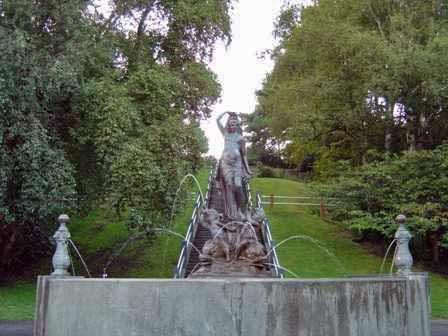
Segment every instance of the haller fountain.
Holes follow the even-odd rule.
[[[284,279],[266,217],[259,197],[256,206],[252,205],[248,182],[251,172],[246,160],[244,141],[238,116],[230,111],[225,126],[221,123],[224,113],[217,120],[225,141],[225,148],[216,170],[211,174],[206,198],[198,196],[188,232],[182,247],[174,279],[126,279],[73,277],[68,274],[70,259],[67,248],[71,238],[67,228],[68,216],[62,214],[59,218],[60,227],[54,236],[57,246],[53,259],[54,272],[49,276],[39,276],[38,281],[36,317],[34,336],[111,336],[115,335],[218,336],[292,336],[387,336],[391,335],[430,336],[430,304],[427,274],[411,272],[412,260],[408,245],[411,237],[405,225],[405,217],[401,215],[396,218],[399,225],[395,238],[397,244],[393,262],[398,270],[397,274],[333,279]]]

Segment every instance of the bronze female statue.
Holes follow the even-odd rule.
[[[266,250],[263,244],[261,227],[265,217],[262,208],[249,208],[246,185],[251,174],[246,155],[245,146],[240,120],[235,112],[225,112],[218,117],[217,122],[225,141],[224,149],[219,164],[217,174],[211,196],[212,201],[208,208],[201,209],[199,219],[200,226],[208,229],[210,238],[205,242],[199,255],[200,263],[200,268],[191,273],[189,277],[237,275],[243,277],[258,276],[262,277],[271,276],[271,271],[266,266],[267,257]],[[229,114],[225,126],[221,121],[225,114]]]
[[[227,220],[240,220],[247,218],[247,204],[248,202],[245,190],[245,181],[250,177],[251,173],[246,157],[245,144],[242,134],[242,130],[240,121],[236,113],[232,112],[224,112],[218,117],[217,122],[219,128],[224,138],[225,143],[223,152],[220,160],[218,174],[217,178],[221,185],[224,202],[224,214]],[[229,115],[225,126],[222,125],[221,120],[225,114]]]

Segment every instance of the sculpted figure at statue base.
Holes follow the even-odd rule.
[[[204,245],[199,257],[202,263],[201,268],[194,274],[206,273],[210,272],[213,264],[220,264],[220,272],[231,269],[235,272],[235,268],[240,269],[240,273],[244,270],[251,273],[258,272],[264,269],[263,263],[266,261],[266,252],[264,246],[258,241],[257,232],[259,232],[260,221],[264,218],[260,216],[261,211],[258,211],[259,217],[257,222],[252,218],[249,220],[235,221],[237,220],[224,222],[224,216],[220,214],[214,209],[202,209],[200,216],[200,225],[208,229],[211,237]]]

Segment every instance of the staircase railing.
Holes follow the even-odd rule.
[[[282,272],[277,253],[275,249],[275,242],[272,238],[269,219],[266,216],[263,221],[262,232],[263,238],[267,251],[271,251],[269,261],[273,268],[275,276],[279,278],[283,278],[284,277]],[[256,193],[256,207],[263,209],[262,198],[260,193]]]
[[[214,169],[211,170],[209,175],[206,195],[204,200],[201,199],[200,193],[197,193],[196,199],[193,208],[192,216],[191,216],[187,232],[185,239],[182,243],[181,250],[177,264],[174,274],[175,279],[186,278],[186,271],[194,240],[198,226],[200,211],[203,206],[208,207],[210,196],[211,188],[214,182],[216,176],[217,168],[217,164]]]
[[[210,195],[211,189],[216,179],[217,174],[219,165],[219,160],[211,171],[210,169],[210,173],[208,178],[208,182],[206,194],[204,202],[205,202],[205,206],[208,207],[209,205]]]
[[[199,216],[199,212],[202,202],[199,192],[195,201],[192,215],[190,221],[186,236],[184,241],[182,242],[180,255],[178,261],[175,272],[174,278],[181,278],[185,277],[185,272],[192,246],[192,242],[194,238],[196,232],[197,224]]]

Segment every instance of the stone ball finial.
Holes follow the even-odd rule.
[[[406,217],[405,215],[401,214],[396,217],[396,221],[400,226],[400,224],[404,224],[405,223],[407,218]]]
[[[67,224],[70,220],[69,216],[66,214],[61,214],[58,218],[58,223],[61,224]]]

